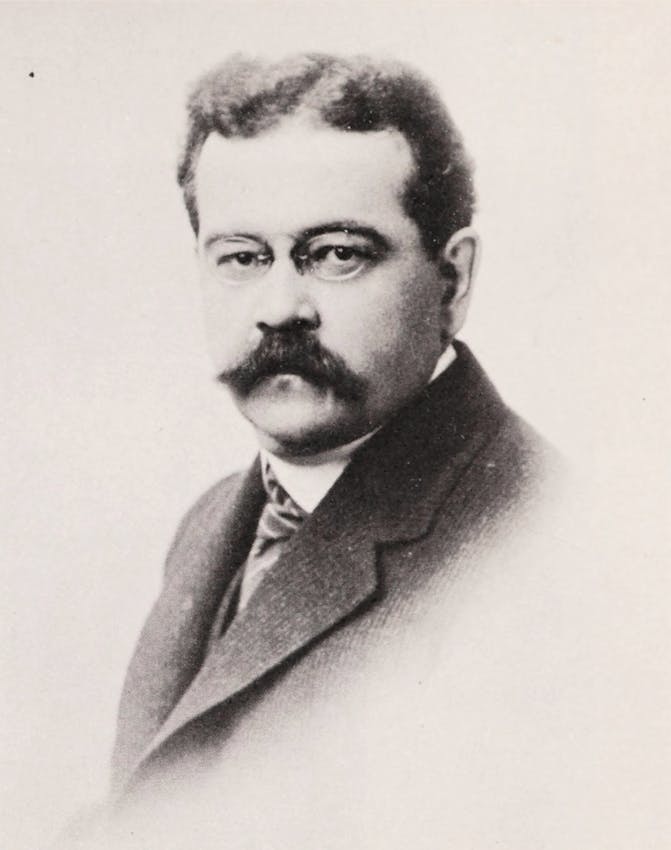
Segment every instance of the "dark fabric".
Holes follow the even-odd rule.
[[[181,759],[216,738],[216,758],[221,757],[240,720],[286,688],[316,689],[334,664],[355,664],[362,642],[372,638],[378,621],[406,622],[420,602],[429,575],[449,573],[465,548],[473,550],[500,532],[510,514],[535,502],[552,453],[540,438],[505,406],[467,347],[456,342],[457,361],[359,450],[339,480],[288,543],[278,563],[264,577],[256,593],[205,657],[213,619],[252,542],[263,498],[258,460],[247,474],[229,477],[210,490],[186,516],[168,558],[166,584],[143,631],[126,680],[120,710],[114,758],[114,785],[117,795],[149,775],[175,768]]]
[[[217,650],[221,637],[230,625],[237,613],[240,599],[240,590],[245,572],[246,561],[244,562],[230,582],[223,596],[218,610],[213,621],[205,655]]]
[[[145,625],[129,667],[120,702],[117,737],[113,759],[113,785],[126,756],[140,752],[157,732],[197,672],[204,658],[212,622],[223,594],[249,550],[265,494],[261,483],[260,465],[258,460],[240,482],[230,478],[218,485],[220,498],[213,499],[211,490],[191,510],[181,525],[167,559],[164,588]],[[179,567],[189,564],[187,572]]]
[[[259,518],[255,534],[248,557],[230,582],[214,619],[208,644],[207,654],[218,645],[219,640],[232,621],[239,609],[243,607],[260,582],[262,574],[267,570],[272,568],[279,558],[286,542],[298,529],[308,514],[293,501],[278,482],[270,466],[267,463],[262,476],[265,491],[268,497]]]

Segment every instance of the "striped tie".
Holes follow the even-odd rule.
[[[270,465],[266,463],[263,472],[263,479],[268,498],[260,517],[254,539],[244,569],[238,605],[238,612],[244,608],[257,588],[266,572],[271,569],[281,556],[284,545],[300,526],[308,514],[295,503],[279,483]]]

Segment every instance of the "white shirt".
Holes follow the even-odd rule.
[[[314,510],[343,472],[356,449],[372,437],[375,430],[352,442],[320,454],[304,458],[298,458],[289,460],[277,457],[264,449],[260,451],[262,464],[270,463],[279,483],[299,506],[309,514]],[[456,358],[454,348],[450,345],[441,355],[432,374],[429,383],[441,375]]]

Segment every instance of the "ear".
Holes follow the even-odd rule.
[[[480,257],[480,240],[478,234],[469,226],[455,232],[449,239],[440,255],[440,264],[445,283],[442,305],[442,331],[446,344],[452,340],[464,323],[470,299],[472,288]]]

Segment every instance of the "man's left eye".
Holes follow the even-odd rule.
[[[348,261],[355,257],[357,253],[354,248],[350,247],[342,246],[334,246],[332,250],[336,258],[340,261]]]
[[[365,269],[374,259],[372,252],[368,251],[363,247],[347,245],[322,245],[309,253],[308,260],[310,271],[318,277],[327,280],[338,280],[347,279],[355,276]]]

